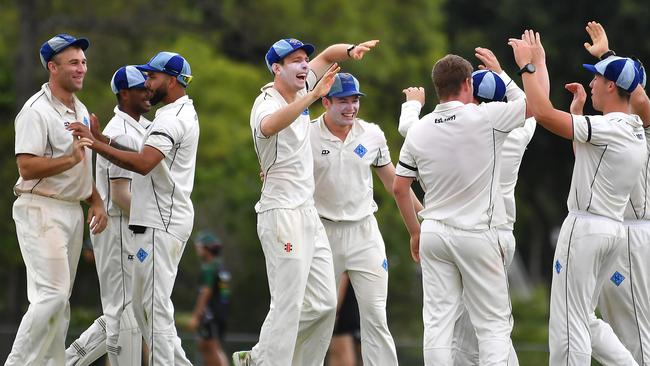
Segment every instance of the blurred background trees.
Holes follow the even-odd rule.
[[[332,43],[356,43],[370,39],[381,39],[380,45],[361,62],[344,62],[341,68],[356,75],[365,94],[359,117],[378,123],[386,133],[395,163],[403,140],[396,130],[403,88],[413,85],[425,86],[428,94],[423,113],[432,110],[436,102],[429,76],[433,62],[446,53],[457,53],[477,65],[473,50],[477,45],[493,49],[506,70],[520,82],[506,39],[519,36],[526,26],[541,31],[551,75],[553,104],[567,110],[571,96],[564,89],[564,84],[575,80],[587,85],[591,76],[579,65],[594,62],[581,46],[588,38],[583,28],[588,20],[598,20],[607,28],[611,46],[620,54],[633,54],[646,61],[650,55],[650,44],[645,37],[650,31],[650,9],[642,0],[547,2],[536,0],[503,0],[486,3],[467,0],[344,1],[254,0],[124,0],[79,2],[32,0],[0,0],[0,157],[0,173],[4,187],[0,193],[0,279],[5,285],[0,293],[0,318],[5,329],[15,329],[26,306],[25,275],[10,210],[14,199],[11,188],[18,176],[13,150],[13,120],[20,106],[48,79],[37,54],[41,44],[55,34],[65,32],[91,39],[91,47],[87,50],[88,72],[80,98],[105,123],[111,116],[115,100],[108,85],[113,72],[122,65],[144,63],[159,50],[178,51],[190,62],[195,79],[187,91],[195,102],[202,127],[193,197],[196,210],[195,230],[211,229],[225,240],[225,260],[233,276],[231,331],[256,334],[268,309],[269,299],[263,255],[256,234],[254,205],[259,197],[259,170],[250,135],[249,116],[251,105],[261,86],[272,79],[262,59],[269,46],[279,38],[294,37],[317,45],[317,52]],[[515,343],[539,342],[544,347],[548,287],[553,246],[552,233],[563,221],[573,160],[570,143],[538,128],[522,164],[517,192],[518,200],[517,249],[537,290],[531,305],[516,318]],[[385,240],[391,268],[388,309],[390,322],[397,342],[414,346],[414,358],[421,353],[421,284],[418,268],[410,260],[407,235],[394,202],[377,181],[378,220]],[[86,327],[100,309],[94,264],[81,261],[73,295],[73,326]],[[198,262],[190,241],[181,264],[173,297],[178,314],[191,310],[195,297]],[[7,354],[13,337],[10,333],[5,343],[0,343],[0,359]],[[323,111],[318,102],[310,109],[313,119]]]

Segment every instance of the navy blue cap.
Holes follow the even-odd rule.
[[[279,62],[288,55],[293,52],[299,49],[303,49],[309,57],[315,50],[315,47],[313,45],[304,43],[299,40],[292,38],[287,39],[282,39],[274,43],[270,48],[267,53],[265,57],[266,64],[269,70],[272,72],[272,65]]]
[[[145,89],[146,75],[142,72],[135,67],[137,66],[129,65],[122,67],[115,72],[111,80],[111,88],[114,94],[118,94],[120,90],[129,89]]]
[[[47,69],[47,64],[54,56],[70,46],[76,46],[85,51],[89,47],[90,43],[88,39],[84,38],[76,38],[68,34],[58,34],[41,45],[40,52],[40,57],[43,67]]]
[[[360,86],[358,80],[352,75],[348,73],[339,73],[334,76],[334,81],[327,96],[328,97],[335,97],[360,96],[365,96],[365,94],[360,91]]]
[[[191,69],[189,64],[182,56],[177,53],[163,51],[152,57],[147,64],[136,66],[139,70],[146,72],[161,72],[176,77],[179,82],[185,87],[192,81],[193,77],[191,73]]]
[[[479,70],[472,73],[473,85],[473,93],[475,98],[490,101],[503,101],[505,97],[506,85],[498,74],[490,70]]]
[[[639,71],[635,65],[634,61],[630,58],[614,56],[610,56],[605,59],[600,61],[594,65],[588,64],[583,64],[584,68],[594,73],[602,76],[608,80],[615,82],[616,85],[630,93],[637,87],[640,81],[639,76]]]

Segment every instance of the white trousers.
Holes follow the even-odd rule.
[[[314,206],[292,209],[276,209],[263,212],[258,214],[257,230],[265,257],[267,274],[271,298],[269,311],[261,328],[259,342],[251,351],[252,364],[258,366],[289,366],[312,366],[322,365],[333,331],[336,307],[336,288],[332,260],[332,255],[324,229]]]
[[[551,291],[549,330],[550,365],[586,366],[591,365],[592,345],[594,349],[606,349],[609,354],[608,358],[615,360],[617,366],[637,365],[630,353],[620,342],[609,325],[595,316],[595,310],[600,290],[605,282],[611,275],[611,270],[620,246],[625,245],[626,236],[623,224],[605,217],[581,212],[570,212],[563,224],[559,235],[553,262],[553,275]]]
[[[136,251],[134,263],[132,298],[132,305],[135,317],[144,338],[149,348],[150,353],[149,366],[165,366],[169,365],[180,366],[191,365],[182,348],[180,339],[177,334],[174,319],[174,307],[171,300],[171,296],[179,264],[186,243],[164,231],[147,227],[145,232],[141,234],[136,234],[134,240]]]
[[[379,365],[394,366],[398,365],[394,341],[388,327],[386,315],[386,307],[388,284],[388,263],[385,251],[385,245],[373,214],[359,221],[349,222],[334,222],[322,219],[332,251],[336,284],[339,284],[342,273],[347,271],[355,293],[359,308],[361,335],[361,350],[364,365],[373,366]]]
[[[455,324],[465,305],[475,329],[479,348],[479,360],[481,365],[507,365],[511,345],[510,338],[512,323],[510,301],[508,293],[506,272],[495,229],[482,232],[470,232],[451,227],[438,221],[426,220],[421,224],[420,249],[424,297],[423,317],[424,323],[424,357],[425,365],[453,365],[453,336]]]
[[[128,229],[128,218],[123,218],[119,216],[111,216],[106,229],[98,235],[91,235],[95,260],[99,281],[103,315],[99,318],[76,340],[66,349],[66,364],[82,366],[88,365],[108,351],[112,366],[127,365],[139,365],[141,358],[141,342],[142,336],[135,321],[130,307],[131,299],[132,275],[135,256],[133,232]],[[123,312],[128,306],[129,311],[123,316]],[[120,322],[127,328],[122,329]]]
[[[23,194],[16,199],[13,206],[13,217],[22,256],[26,267],[27,279],[27,294],[30,305],[21,322],[10,354],[7,359],[5,365],[28,366],[63,365],[65,361],[65,341],[70,315],[69,299],[74,281],[81,250],[84,226],[83,213],[80,204],[28,194]]]
[[[624,222],[627,233],[627,241],[625,245],[619,246],[614,266],[609,272],[610,278],[604,282],[598,305],[604,320],[608,322],[625,347],[630,351],[638,364],[642,366],[650,366],[650,219]],[[594,347],[594,356],[604,364],[614,364],[615,360],[609,359],[609,351]]]
[[[478,341],[474,327],[471,322],[467,309],[463,305],[463,310],[461,316],[456,323],[454,330],[454,366],[470,366],[479,365],[479,356]],[[506,267],[508,269],[514,257],[516,242],[512,230],[502,229],[497,229],[498,239],[500,248],[501,248]],[[518,366],[519,364],[516,352],[511,341],[509,356],[508,366]]]

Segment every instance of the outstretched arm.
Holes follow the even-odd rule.
[[[317,79],[320,79],[331,66],[332,64],[344,61],[348,59],[361,60],[365,54],[375,47],[379,42],[379,40],[369,40],[356,45],[346,44],[339,44],[331,45],[309,62],[310,69],[315,73]],[[349,52],[348,51],[348,47],[354,46]]]

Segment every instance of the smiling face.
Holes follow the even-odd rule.
[[[351,95],[353,96],[339,97],[323,98],[323,105],[326,110],[328,120],[342,127],[351,126],[356,118],[360,107],[360,96],[356,95]]]
[[[153,95],[151,91],[145,88],[134,88],[130,89],[120,90],[121,99],[121,103],[124,108],[129,110],[137,114],[142,114],[147,113],[151,109],[151,105],[150,100]]]
[[[280,63],[274,63],[272,67],[275,77],[275,82],[279,82],[296,91],[303,89],[306,85],[306,79],[309,68],[309,58],[304,50],[298,49],[285,57]]]
[[[48,69],[50,73],[52,81],[62,88],[65,92],[73,93],[82,89],[85,75],[87,71],[87,63],[84,52],[81,48],[75,47],[68,47],[53,57],[48,64]]]
[[[151,105],[155,105],[164,99],[167,95],[170,82],[173,77],[164,73],[160,72],[148,72],[148,77],[145,83],[145,87],[151,92],[150,103]]]

